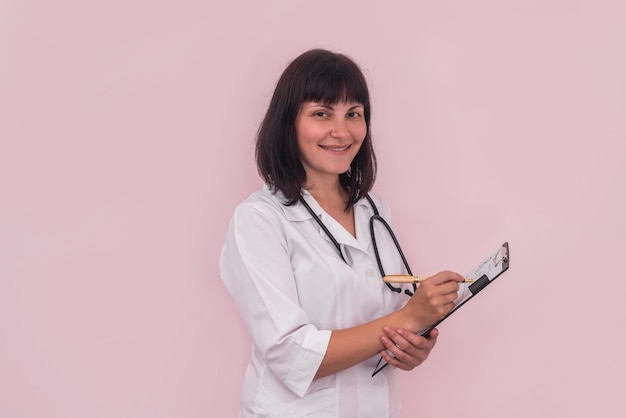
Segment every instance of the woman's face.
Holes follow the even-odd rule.
[[[361,147],[367,132],[367,127],[364,115],[364,108],[362,104],[355,102],[340,102],[330,105],[314,102],[304,102],[296,119],[296,131],[300,158],[306,173],[307,185],[314,184],[327,178],[335,180],[338,175],[348,171],[351,163]]]

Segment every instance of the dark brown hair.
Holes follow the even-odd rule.
[[[376,159],[371,140],[370,117],[371,111],[368,87],[361,71],[354,61],[344,55],[321,49],[314,49],[303,53],[290,63],[280,77],[267,111],[258,131],[256,141],[256,159],[258,172],[272,191],[281,191],[286,199],[285,204],[292,205],[297,201],[306,179],[306,175],[299,156],[296,129],[296,120],[302,104],[307,101],[319,102],[331,106],[341,101],[353,101],[363,105],[367,131],[365,138],[359,151],[352,162],[349,170],[339,176],[341,184],[345,186],[349,193],[348,209],[371,190],[376,176]]]

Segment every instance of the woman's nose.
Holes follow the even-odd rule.
[[[349,136],[349,130],[347,124],[347,122],[341,118],[335,120],[331,134],[336,137],[340,138]]]

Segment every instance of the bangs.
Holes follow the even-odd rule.
[[[313,65],[309,72],[305,85],[303,101],[310,101],[322,103],[328,105],[333,105],[341,101],[350,102],[355,102],[365,105],[369,105],[369,96],[367,86],[360,70],[351,62],[344,62],[338,59],[334,59],[326,62],[321,62],[317,65]]]

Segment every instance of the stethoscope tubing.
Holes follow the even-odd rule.
[[[369,221],[369,228],[376,261],[382,278],[386,276],[377,243],[374,224],[377,220],[385,227],[394,244],[409,275],[413,275],[410,267],[396,236],[388,222],[380,215],[372,198],[367,193],[366,197],[374,212]],[[343,261],[347,264],[347,260],[344,256],[340,245],[332,234],[300,194],[299,200],[326,234],[336,248]],[[398,293],[402,292],[402,288],[393,286],[391,283],[386,283],[387,287],[394,292]],[[412,296],[416,290],[417,286],[413,282],[413,293],[409,289],[405,289],[405,295]]]

